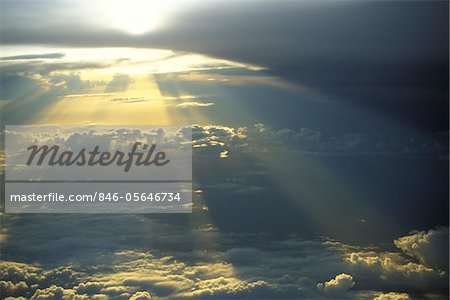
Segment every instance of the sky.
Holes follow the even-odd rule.
[[[255,1],[141,1],[1,0],[0,39],[0,108],[2,125],[118,125],[186,126],[192,129],[193,163],[193,201],[192,214],[1,214],[0,297],[8,299],[281,299],[372,299],[377,300],[448,299],[449,178],[448,173],[448,1]],[[4,182],[4,154],[2,150],[2,178]]]

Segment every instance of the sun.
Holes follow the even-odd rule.
[[[174,1],[154,0],[112,0],[107,2],[103,9],[103,11],[110,26],[117,29],[122,30],[130,34],[139,35],[155,30],[163,26],[168,20],[169,15],[176,7]]]

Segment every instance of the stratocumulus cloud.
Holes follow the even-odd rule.
[[[187,298],[259,298],[269,295],[276,298],[321,298],[325,296],[341,298],[357,298],[372,295],[373,299],[409,299],[406,292],[394,292],[387,286],[379,290],[384,281],[376,264],[368,264],[363,268],[346,259],[348,254],[341,249],[364,252],[364,248],[352,245],[322,241],[313,241],[295,238],[278,241],[265,240],[266,246],[239,247],[240,241],[245,235],[236,234],[225,235],[212,231],[198,231],[198,238],[208,237],[226,241],[220,248],[199,251],[179,248],[171,251],[171,255],[165,254],[164,247],[172,247],[164,242],[169,236],[172,246],[185,243],[190,239],[188,230],[171,226],[135,215],[110,217],[86,216],[72,219],[68,224],[62,222],[62,218],[48,217],[42,225],[47,228],[58,224],[58,230],[51,233],[55,238],[50,244],[41,241],[39,236],[33,236],[39,229],[32,229],[27,221],[19,220],[21,229],[30,231],[24,239],[11,238],[6,241],[7,248],[31,241],[35,243],[35,255],[44,259],[58,260],[60,267],[52,269],[47,267],[5,260],[0,271],[2,295],[39,299],[52,294],[73,299],[100,299],[106,297],[117,299],[136,297]],[[419,277],[410,273],[412,260],[393,260],[390,264],[400,270],[395,279],[407,291],[427,291],[432,285],[426,282],[443,276],[437,270],[417,269]],[[115,225],[84,229],[78,234],[70,230],[87,222],[92,223],[102,220],[113,221]],[[143,228],[125,238],[116,236],[117,228]],[[434,288],[437,295],[445,290],[446,275]],[[126,249],[145,247],[149,243],[155,245],[154,251]],[[56,246],[62,251],[58,257],[48,256]],[[386,255],[386,251],[372,249],[372,255]],[[81,267],[80,263],[89,261],[92,267],[88,269]],[[144,240],[138,239],[144,231],[151,233]],[[355,289],[359,277],[365,288]],[[102,253],[103,261],[96,261],[95,256]],[[74,247],[81,247],[84,251],[69,251]],[[197,263],[193,266],[187,262],[195,258]],[[231,242],[235,247],[227,250]],[[12,229],[8,220],[7,229]],[[258,236],[247,235],[247,239]],[[322,282],[321,278],[332,278]]]

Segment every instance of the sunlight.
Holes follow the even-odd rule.
[[[147,0],[111,0],[105,6],[102,12],[108,20],[110,24],[114,24],[114,27],[134,35],[139,35],[159,28],[167,21],[169,13],[172,12],[175,6],[173,1]]]
[[[42,124],[124,124],[134,125],[136,124],[143,125],[168,125],[173,123],[167,114],[165,102],[155,81],[147,76],[134,76],[126,91],[106,93],[98,93],[99,91],[94,89],[90,90],[88,94],[68,95],[64,96],[39,114],[35,119],[35,123]]]
[[[31,49],[42,56],[48,53],[62,54],[60,58],[42,58],[42,64],[28,82],[24,81],[19,102],[12,99],[2,99],[0,106],[12,124],[24,120],[38,124],[125,124],[154,125],[209,124],[213,121],[207,113],[211,113],[215,107],[214,95],[223,92],[215,85],[205,84],[210,77],[222,83],[239,84],[240,80],[214,73],[227,69],[240,68],[253,71],[254,66],[209,57],[191,53],[179,53],[169,50],[122,48],[104,48],[100,50],[85,48],[49,48],[40,46]],[[27,55],[29,49],[21,46],[11,46],[4,49],[2,57]],[[185,89],[191,84],[204,84],[202,95]],[[13,69],[14,64],[8,60],[2,60],[0,66]],[[250,112],[240,109],[242,117],[249,120]],[[73,66],[79,66],[81,60],[87,67],[74,70]],[[41,72],[52,75],[43,76]],[[234,111],[231,116],[238,117]]]

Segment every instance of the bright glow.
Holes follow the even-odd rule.
[[[174,1],[154,0],[111,0],[106,3],[102,10],[102,14],[105,14],[106,21],[114,27],[135,35],[143,34],[161,27],[168,19],[169,14],[174,10],[176,4]]]

